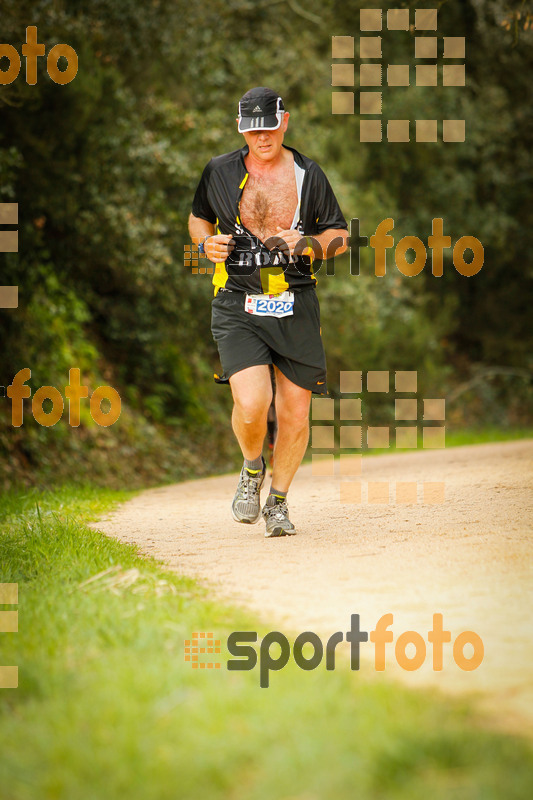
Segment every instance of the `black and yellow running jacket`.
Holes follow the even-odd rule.
[[[216,225],[216,233],[232,235],[236,245],[226,261],[217,263],[213,279],[216,294],[220,288],[241,292],[277,294],[288,289],[296,291],[315,287],[316,281],[312,267],[312,258],[308,255],[297,256],[289,262],[278,248],[268,249],[261,240],[245,227],[240,218],[240,202],[248,176],[244,160],[248,152],[248,145],[242,148],[213,158],[205,167],[193,201],[192,210],[193,215]],[[326,175],[315,162],[292,148],[288,148],[293,153],[298,194],[298,204],[291,227],[299,230],[302,235],[312,236],[332,228],[344,229],[348,227]]]

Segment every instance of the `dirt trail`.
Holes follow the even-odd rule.
[[[455,665],[450,644],[446,645],[443,672],[433,672],[430,645],[424,665],[415,672],[405,672],[394,663],[394,644],[388,644],[385,677],[396,677],[413,686],[432,685],[448,692],[479,691],[482,704],[494,713],[501,725],[533,733],[533,582],[532,577],[533,441],[521,441],[364,458],[364,481],[446,481],[446,498],[441,505],[347,505],[339,501],[339,479],[313,477],[309,464],[300,468],[290,492],[291,518],[297,526],[298,536],[265,540],[263,522],[251,527],[238,524],[231,519],[230,504],[236,484],[236,475],[194,481],[146,491],[94,525],[124,542],[135,542],[142,551],[157,557],[177,571],[207,581],[218,595],[256,610],[272,629],[281,625],[287,632],[315,631],[325,637],[338,630],[348,631],[351,613],[359,613],[363,630],[371,631],[382,614],[393,612],[394,643],[402,631],[415,630],[426,639],[435,612],[441,612],[453,639],[463,630],[476,631],[484,642],[485,659],[477,670],[465,673]],[[362,671],[373,675],[373,644],[362,645]]]

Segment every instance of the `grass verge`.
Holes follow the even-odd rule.
[[[464,429],[447,429],[446,434],[446,447],[451,447],[474,444],[487,443],[528,439],[533,439],[533,428],[529,427],[517,427],[499,428],[495,426]]]
[[[85,522],[126,495],[101,490],[64,488],[56,493],[9,494],[1,502],[0,581],[19,583],[19,633],[2,633],[0,663],[19,665],[19,688],[0,690],[0,786],[3,800],[174,800],[182,798],[261,800],[325,798],[371,800],[520,799],[533,795],[532,753],[528,742],[484,729],[469,705],[428,692],[408,690],[389,683],[371,681],[343,667],[326,673],[323,664],[310,673],[292,666],[272,675],[269,689],[259,689],[258,671],[228,672],[224,644],[231,630],[258,630],[260,639],[266,631],[242,611],[218,605],[198,583],[163,571],[154,560],[140,557],[133,546],[123,545],[87,527]],[[220,670],[194,670],[184,661],[183,642],[195,631],[213,631],[222,642]]]
[[[460,429],[450,429],[446,426],[445,441],[446,449],[462,446],[522,440],[529,439],[533,440],[533,428],[526,427],[522,428],[505,428],[491,427]],[[418,431],[416,448],[397,448],[395,444],[395,432],[390,430],[390,444],[388,448],[369,448],[365,445],[364,449],[343,448],[342,453],[350,455],[362,455],[362,457],[392,454],[407,454],[416,452],[424,449],[423,442],[423,435]],[[308,447],[302,463],[311,463],[313,453],[312,448]],[[336,445],[338,449],[339,438],[337,434]],[[365,440],[366,432],[362,435]]]

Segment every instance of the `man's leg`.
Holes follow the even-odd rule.
[[[274,450],[274,462],[271,488],[262,512],[266,525],[265,537],[275,537],[295,534],[295,527],[289,520],[286,495],[292,480],[301,462],[307,446],[309,434],[309,409],[311,392],[292,383],[280,370],[276,368],[276,410],[278,427]]]
[[[270,374],[268,365],[257,365],[240,371],[229,378],[234,400],[232,419],[233,428],[245,459],[236,493],[232,505],[232,513],[235,521],[253,524],[261,517],[260,492],[264,480],[266,468],[262,453],[266,429],[267,414],[272,398],[272,390]]]
[[[295,385],[276,367],[275,371],[276,379],[276,395],[277,433],[274,452],[274,466],[272,480],[272,487],[286,493],[306,451],[309,437],[309,409],[311,397],[311,391]]]
[[[247,368],[236,373],[229,379],[234,401],[234,406],[232,416],[232,426],[242,451],[244,458],[251,461],[257,459],[262,453],[266,429],[267,413],[272,400],[272,390],[270,374],[268,365],[260,365]]]

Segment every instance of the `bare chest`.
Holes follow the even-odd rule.
[[[278,226],[284,229],[290,229],[298,201],[297,189],[293,165],[287,168],[273,176],[256,176],[249,174],[241,199],[240,214],[242,221],[246,227],[263,241],[277,233]]]

